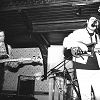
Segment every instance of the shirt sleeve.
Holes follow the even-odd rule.
[[[70,49],[72,47],[80,47],[83,51],[87,51],[88,49],[86,45],[80,42],[81,41],[85,40],[84,39],[84,37],[83,39],[84,35],[82,31],[84,30],[77,30],[75,31],[69,35],[69,36],[64,38],[63,45],[64,48]]]
[[[79,40],[78,37],[79,39],[78,34],[75,33],[77,32],[74,32],[72,33],[67,37],[64,38],[63,44],[64,48],[66,48],[70,49],[72,47],[78,47],[79,44],[77,40]]]

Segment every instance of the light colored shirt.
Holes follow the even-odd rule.
[[[69,34],[69,36],[64,38],[63,44],[64,48],[71,49],[71,47],[80,47],[83,51],[87,51],[87,49],[88,49],[86,45],[83,44],[90,44],[91,42],[90,36],[87,30],[85,29],[87,28],[82,28],[84,29],[79,29],[74,31],[73,33]],[[94,33],[93,37],[92,35],[92,40],[95,44],[97,40],[97,45],[94,47],[97,48],[99,49],[100,47],[99,43],[100,45],[100,40],[98,34]],[[78,62],[84,64],[86,64],[88,59],[88,56],[81,56],[85,59],[83,60],[80,56],[79,58],[73,57],[73,61]],[[96,55],[98,55],[97,53]]]
[[[2,44],[0,47],[0,55],[2,56],[3,55],[7,55],[7,53],[6,49],[5,44]]]

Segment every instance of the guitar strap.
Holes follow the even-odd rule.
[[[95,35],[96,45],[98,42],[96,33]]]
[[[8,55],[2,55],[1,54],[0,59],[7,59],[9,54],[8,50],[8,46],[6,42],[5,45],[6,51]]]
[[[8,50],[8,46],[6,42],[5,45],[7,54],[9,54]]]

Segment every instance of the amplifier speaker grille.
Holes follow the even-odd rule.
[[[29,96],[34,96],[34,92],[35,82],[35,78],[32,76],[28,76],[20,75],[19,77],[18,75],[18,80],[17,93],[20,97],[20,95],[24,96],[22,95]]]

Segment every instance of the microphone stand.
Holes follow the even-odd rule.
[[[49,77],[51,75],[57,72],[57,71],[59,71],[58,69],[61,68],[63,65],[60,64],[65,63],[66,60],[64,59],[62,62],[59,63],[58,65],[55,66],[54,68],[50,69],[50,71],[47,72],[47,77]],[[42,76],[42,79],[41,79],[42,81],[44,80],[44,75]],[[67,59],[70,59],[72,56],[69,57]],[[66,63],[68,63],[69,62],[69,60]],[[61,66],[60,65],[61,65]],[[58,66],[59,66],[59,67]],[[57,67],[58,67],[58,68]],[[56,68],[57,68],[57,69]]]
[[[52,100],[54,100],[55,86],[56,84],[55,84],[55,81],[56,81],[56,75],[55,74],[58,73],[59,70],[58,69],[61,68],[62,66],[64,66],[64,69],[63,69],[63,77],[65,78],[63,79],[64,81],[63,81],[63,90],[65,85],[66,86],[67,84],[66,84],[66,72],[68,76],[70,77],[70,79],[67,80],[70,80],[70,82],[73,88],[73,87],[78,97],[80,98],[80,93],[77,91],[75,84],[73,80],[71,80],[71,76],[69,74],[68,70],[66,69],[66,65],[67,63],[72,60],[68,60],[69,59],[72,58],[72,56],[70,56],[67,58],[64,57],[64,60],[53,68],[51,69],[47,72],[47,77],[49,77],[50,75],[53,75],[53,77],[50,77],[50,78],[54,78],[54,80],[53,80],[53,93],[52,93]],[[66,97],[66,93],[63,91],[63,100],[66,100],[68,98]],[[44,80],[44,76],[42,76],[43,78],[42,78],[42,81]],[[58,100],[60,100],[60,96],[58,97]],[[63,65],[60,64],[64,63]],[[66,62],[67,59],[68,61]],[[61,65],[61,66],[60,65]],[[59,67],[58,67],[59,66]],[[58,67],[58,68],[57,67]],[[57,69],[56,68],[57,68]],[[81,99],[80,100],[81,100]]]
[[[64,76],[63,89],[65,88],[65,82],[66,84],[65,80],[66,82],[65,78],[66,80],[65,74],[66,74],[65,61],[65,57],[64,59],[64,68],[63,72]],[[63,91],[63,100],[66,100],[66,91]]]
[[[71,82],[72,81],[71,76],[70,76],[68,71],[66,67],[66,60],[67,60],[64,56],[64,71],[63,69],[64,79],[63,87],[64,89],[67,85],[66,79],[67,80],[69,80]],[[66,91],[67,90],[63,91],[63,100],[65,100],[70,99],[66,97],[68,97]],[[67,74],[68,76],[69,77],[66,76]],[[70,60],[69,59],[69,61],[70,61]]]

